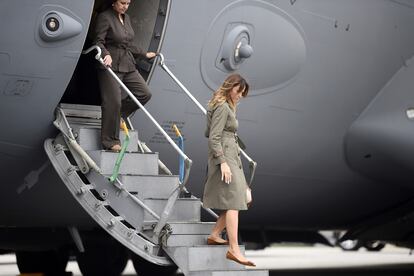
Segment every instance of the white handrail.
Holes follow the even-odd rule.
[[[82,53],[86,54],[95,49],[98,53],[95,57],[106,69],[112,76],[121,86],[124,90],[129,96],[139,107],[147,116],[153,123],[157,128],[163,135],[171,145],[185,161],[185,165],[186,169],[185,174],[182,185],[183,188],[187,182],[189,177],[189,173],[191,169],[192,161],[176,144],[163,128],[159,124],[154,118],[147,110],[136,98],[132,93],[118,77],[111,68],[105,65],[103,60],[101,56],[102,52],[100,48],[96,45],[89,48]]]
[[[180,149],[172,139],[153,117],[141,103],[137,99],[132,93],[113,71],[110,67],[106,66],[101,56],[102,52],[100,48],[96,44],[83,52],[84,55],[94,50],[98,51],[95,57],[104,67],[118,83],[130,97],[148,117],[163,135],[174,149],[175,149],[184,160],[185,168],[185,173],[183,181],[176,191],[172,193],[168,199],[167,203],[162,212],[162,215],[158,217],[154,212],[154,214],[150,212],[153,216],[155,215],[158,220],[158,222],[153,231],[156,237],[160,237],[162,228],[163,229],[179,195],[179,190],[185,189],[185,186],[188,181],[191,168],[192,164],[192,160]],[[145,204],[137,201],[139,204],[145,208]]]

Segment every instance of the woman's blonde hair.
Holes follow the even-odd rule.
[[[249,85],[245,79],[241,75],[237,74],[231,74],[226,78],[221,86],[214,92],[213,96],[208,103],[209,108],[214,108],[218,105],[222,104],[226,101],[234,111],[236,107],[231,98],[230,93],[234,87],[239,86],[238,92],[242,92],[242,96],[245,97],[247,96],[249,89]]]

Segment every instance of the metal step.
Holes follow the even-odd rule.
[[[94,119],[101,119],[101,106],[91,105],[68,104],[67,104],[63,103],[58,106],[63,109],[64,112],[66,117],[70,118],[71,117],[87,118]]]
[[[215,224],[214,222],[172,222],[167,224],[171,227],[172,233],[168,238],[166,246],[170,247],[181,246],[202,246],[207,244],[207,238]],[[156,222],[155,221],[151,224],[146,224],[144,227],[144,232],[147,236],[151,238],[153,234],[152,227]]]
[[[83,149],[87,151],[96,150],[102,150],[101,137],[101,130],[96,128],[85,128],[83,127],[79,128],[73,127],[75,136],[77,133],[77,140],[79,144]],[[130,140],[126,151],[133,152],[138,152],[138,132],[130,130],[129,132]],[[126,135],[123,131],[120,131],[120,138],[121,144],[124,140]]]
[[[126,189],[137,197],[142,200],[149,198],[153,198],[166,199],[170,196],[174,189],[178,187],[179,183],[179,176],[169,175],[121,175],[120,179]]]
[[[174,235],[188,235],[199,234],[206,235],[210,234],[216,222],[168,222],[171,227],[173,232],[171,233]]]
[[[166,246],[171,247],[185,246],[188,247],[202,246],[207,244],[207,239],[209,235],[208,234],[190,235],[191,234],[183,235],[176,235],[172,234],[168,239],[166,245]]]
[[[211,271],[195,272],[191,272],[190,271],[189,276],[253,276],[251,275],[258,276],[268,276],[269,272],[266,270],[262,270],[248,269],[250,270],[239,271],[241,270],[231,271]]]
[[[64,111],[66,119],[72,128],[83,126],[84,127],[86,126],[91,127],[100,128],[101,124],[101,106],[88,105],[68,104],[60,104],[59,107]]]
[[[124,156],[119,172],[121,174],[144,175],[158,175],[158,153],[143,153],[127,152]],[[96,163],[101,169],[104,175],[111,175],[117,158],[119,154],[114,152],[108,151],[86,151],[90,156]]]
[[[179,198],[176,202],[171,214],[168,219],[169,222],[180,222],[184,221],[189,222],[196,222],[200,221],[200,211],[201,203],[199,199],[187,198]],[[147,206],[153,210],[159,215],[161,214],[165,207],[167,203],[167,199],[156,199],[145,199],[144,202]],[[144,224],[151,222],[154,218],[146,212],[144,216]]]
[[[193,275],[189,273],[198,272],[228,271],[244,271],[245,267],[233,261],[226,259],[226,253],[228,249],[228,246],[199,246],[189,247],[181,246],[164,248],[165,251],[183,271],[185,275]],[[244,246],[240,246],[242,253],[244,253]],[[205,275],[211,275],[210,273]]]

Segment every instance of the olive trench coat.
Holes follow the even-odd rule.
[[[207,115],[207,128],[205,134],[208,139],[208,168],[207,179],[204,189],[203,201],[204,207],[221,210],[247,210],[246,190],[248,186],[246,181],[240,156],[240,150],[238,146],[236,133],[238,126],[238,122],[236,118],[235,113],[230,107],[227,102],[212,108],[208,108]],[[228,184],[221,180],[221,173],[220,164],[226,161],[230,168],[232,175],[232,181]]]

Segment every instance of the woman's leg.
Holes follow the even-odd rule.
[[[240,254],[241,256],[240,249],[238,243],[238,210],[228,210],[226,213],[226,225],[227,233],[229,241],[229,251],[231,251],[234,255],[238,257]]]
[[[226,225],[226,211],[222,211],[224,212],[221,212],[211,233],[210,236],[211,237],[215,239],[217,238],[217,239],[221,240],[221,234],[224,229]]]
[[[240,261],[251,263],[249,264],[245,264],[248,265],[253,265],[254,267],[254,264],[248,261],[241,252],[240,249],[238,242],[238,217],[239,211],[237,210],[228,210],[226,214],[226,225],[227,233],[229,240],[229,252]]]
[[[120,144],[119,135],[120,114],[121,104],[121,91],[119,85],[106,70],[98,70],[98,76],[101,94],[102,116],[101,138],[104,149],[108,149],[116,144]]]
[[[124,77],[123,76],[123,81],[125,84],[138,100],[144,106],[150,99],[152,95],[145,81],[138,71],[133,71],[135,72],[126,73]],[[139,108],[138,107],[137,104],[128,96],[122,100],[121,117],[126,118]]]

